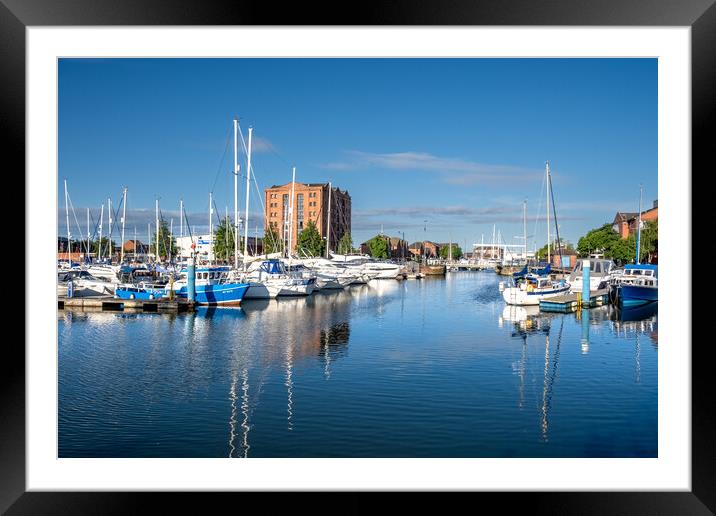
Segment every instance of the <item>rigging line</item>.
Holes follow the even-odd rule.
[[[211,189],[212,193],[214,189],[218,180],[219,175],[229,146],[231,126],[227,131],[225,148],[221,158],[213,184]]]

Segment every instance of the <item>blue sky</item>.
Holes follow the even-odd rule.
[[[207,231],[209,191],[221,213],[233,211],[233,165],[232,118],[238,115],[245,138],[252,125],[255,143],[252,162],[259,188],[290,182],[292,165],[297,166],[297,182],[331,182],[352,196],[354,244],[360,243],[381,231],[410,240],[456,241],[461,245],[492,239],[493,223],[510,245],[522,234],[522,201],[527,200],[528,244],[542,246],[546,241],[544,175],[545,161],[550,160],[561,237],[574,243],[590,229],[612,220],[616,211],[637,211],[640,183],[644,184],[644,209],[657,199],[657,59],[578,59],[61,59],[59,63],[59,110],[58,233],[66,235],[63,182],[66,178],[74,212],[70,212],[71,233],[78,235],[74,214],[85,235],[87,206],[95,223],[108,196],[116,206],[124,185],[128,190],[126,238],[146,239],[147,222],[153,222],[156,197],[164,217],[178,225],[179,199],[183,198],[194,231]],[[262,206],[252,188],[249,228],[262,234]],[[244,187],[241,182],[239,205],[243,213]],[[242,152],[239,159],[243,172],[247,161]]]

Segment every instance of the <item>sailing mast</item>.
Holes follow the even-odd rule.
[[[295,165],[292,169],[292,184],[291,193],[289,201],[288,216],[288,252],[287,250],[289,261],[290,261],[292,249],[293,249],[292,241],[293,217],[293,210],[295,187],[295,172],[296,168]]]
[[[87,254],[86,258],[89,258],[90,250],[90,211],[88,207],[87,210]]]
[[[246,267],[248,252],[248,228],[249,206],[250,187],[251,167],[252,134],[254,128],[250,127],[249,128],[247,158],[246,185],[246,195],[245,212],[244,227],[245,231],[244,240],[244,248],[243,252],[244,256],[244,269]]]
[[[523,203],[523,236],[524,250],[524,254],[525,264],[527,264],[527,243],[526,216],[526,206],[527,202],[526,199]]]
[[[113,252],[112,236],[113,224],[112,214],[111,199],[108,197],[108,213],[109,221],[108,219],[109,231],[109,243],[108,254],[111,264]]]
[[[331,195],[332,189],[331,182],[329,182],[328,203],[327,231],[326,238],[326,257],[327,259],[329,254],[330,240],[330,234],[331,212]]]
[[[547,195],[547,264],[551,263],[550,246],[550,200],[549,181],[550,173],[549,164],[549,160],[546,163],[546,173],[548,182]]]
[[[233,121],[234,133],[234,268],[238,270],[238,240],[239,236],[238,215],[238,175],[239,171],[238,158],[238,121],[235,117]]]
[[[641,222],[642,200],[643,185],[640,184],[640,198],[639,205],[638,226],[637,230],[636,251],[636,259],[635,263],[638,264],[640,263],[640,242]]]
[[[125,231],[126,209],[126,201],[127,187],[124,187],[123,192],[123,213],[121,221],[122,225],[121,239],[120,262],[121,264],[124,259],[124,243]]]
[[[552,207],[554,214],[554,218],[556,231],[557,241],[558,250],[560,258],[559,265],[561,269],[562,266],[562,250],[561,241],[559,233],[559,226],[557,222],[556,209],[552,187],[551,180],[551,175],[548,168],[548,191],[552,201]]]
[[[210,249],[208,257],[213,257],[214,252],[213,231],[212,220],[213,210],[212,197],[212,193],[210,190],[209,195],[209,241]],[[211,258],[209,258],[209,264],[211,264]]]
[[[100,260],[102,256],[101,252],[102,248],[102,228],[103,222],[104,204],[102,204],[101,209],[101,213],[99,225],[99,234],[98,255],[98,260]]]
[[[68,200],[67,182],[65,178],[64,182],[65,198],[66,224],[68,245],[67,243],[67,252],[68,262],[72,263],[70,258],[71,246],[71,237],[69,221]]]
[[[155,245],[156,250],[155,263],[158,263],[160,254],[159,245],[160,230],[159,225],[159,204],[158,197],[155,201],[155,217],[156,231],[155,229],[156,235],[155,234],[156,242],[156,247]]]

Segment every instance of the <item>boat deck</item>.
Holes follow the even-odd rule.
[[[581,293],[570,293],[563,295],[540,300],[539,306],[541,311],[552,312],[569,312],[577,310],[580,304]],[[588,308],[602,305],[608,302],[608,289],[591,290],[589,302],[582,303],[582,308]]]

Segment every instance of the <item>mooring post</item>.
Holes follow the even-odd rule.
[[[195,300],[195,279],[196,271],[195,258],[192,252],[192,261],[188,268],[187,274],[188,278],[188,282],[187,286],[188,292],[188,301],[192,304]]]
[[[583,272],[582,277],[583,284],[582,287],[582,305],[588,307],[589,309],[591,300],[590,297],[590,260],[583,260],[582,271]]]

